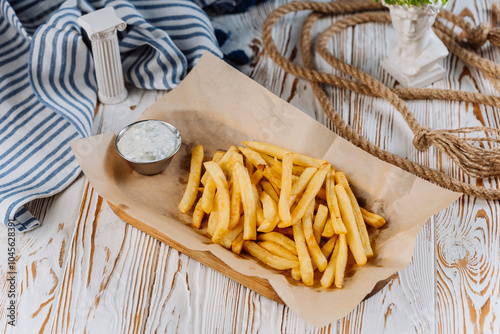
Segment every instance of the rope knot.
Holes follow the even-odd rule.
[[[418,149],[419,150],[424,151],[428,149],[432,144],[430,139],[429,136],[431,135],[433,131],[428,127],[424,126],[421,126],[416,132],[414,136],[413,143],[414,147]]]
[[[488,39],[488,38],[492,29],[491,27],[488,23],[484,22],[478,26],[468,33],[467,38],[467,42],[472,48],[477,49],[481,48]]]

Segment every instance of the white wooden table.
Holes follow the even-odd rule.
[[[268,300],[121,221],[81,175],[69,188],[55,196],[30,203],[29,208],[44,223],[37,230],[17,235],[17,310],[16,327],[7,326],[7,283],[2,285],[0,295],[1,331],[23,333],[45,332],[76,333],[166,332],[171,333],[269,333],[286,332],[339,333],[500,333],[500,203],[465,196],[429,220],[419,234],[411,264],[399,273],[379,292],[363,302],[346,317],[324,328],[315,328],[299,318],[285,306]],[[333,105],[350,124],[370,140],[385,149],[467,181],[472,181],[433,149],[423,153],[415,150],[411,143],[412,136],[404,122],[387,102],[335,88],[326,88]],[[251,64],[240,68],[244,73],[317,120],[331,127],[315,99],[307,82],[286,74],[263,53],[261,28],[266,16],[285,0],[270,1],[229,19],[233,33],[229,42],[255,51]],[[391,86],[396,84],[378,65],[393,31],[389,25],[365,24],[344,31],[335,37],[332,46],[333,53]],[[499,111],[485,106],[452,102],[421,101],[408,103],[418,120],[433,128],[485,125],[500,127]],[[145,91],[129,88],[130,95],[125,103],[117,106],[98,106],[93,133],[116,132],[132,121],[165,92]],[[449,75],[433,87],[497,94],[492,85],[476,71],[451,55],[442,62]],[[293,14],[280,21],[275,31],[275,39],[282,54],[297,63],[301,63],[298,40],[303,14]],[[455,13],[466,16],[475,24],[482,22],[495,23],[491,16],[491,0],[451,0],[447,8]],[[7,230],[3,225],[0,229],[0,274],[5,278],[7,267],[6,246]],[[500,62],[500,51],[487,44],[480,51],[485,58]],[[487,187],[499,188],[498,180],[482,180]],[[332,20],[322,20],[314,31],[324,30]],[[317,62],[321,70],[334,73],[324,62]]]

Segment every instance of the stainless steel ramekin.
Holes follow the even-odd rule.
[[[167,168],[176,152],[179,150],[182,141],[180,131],[172,125],[166,122],[158,120],[141,120],[128,125],[119,132],[115,140],[115,147],[117,151],[123,159],[125,159],[132,168],[139,173],[145,175],[152,175],[157,174],[161,172]],[[133,126],[142,122],[158,122],[163,124],[169,128],[173,132],[175,137],[177,141],[177,145],[171,154],[160,159],[145,162],[141,161],[135,161],[126,157],[120,151],[118,147],[118,142],[125,132]]]

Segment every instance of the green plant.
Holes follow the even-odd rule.
[[[415,6],[419,7],[422,4],[435,4],[439,2],[441,2],[443,6],[447,3],[448,0],[384,0],[384,2],[388,5],[402,5]],[[380,0],[375,0],[373,1],[377,2]]]

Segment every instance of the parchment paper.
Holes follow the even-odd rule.
[[[167,121],[178,128],[182,136],[182,146],[165,172],[154,176],[142,176],[133,171],[114,149],[115,134],[109,133],[72,142],[72,148],[85,174],[99,195],[122,209],[129,215],[155,228],[189,249],[208,251],[242,274],[267,279],[280,297],[297,315],[316,326],[324,326],[344,316],[357,306],[376,284],[409,264],[418,232],[428,218],[453,203],[460,195],[427,182],[389,164],[385,163],[357,148],[299,110],[277,97],[255,82],[207,52],[181,84],[143,113],[140,119],[157,119]],[[379,230],[370,230],[374,255],[364,267],[353,265],[346,275],[343,289],[324,289],[319,286],[319,277],[315,286],[311,287],[295,283],[293,279],[266,267],[255,260],[236,256],[221,246],[209,243],[203,232],[190,227],[191,215],[180,214],[177,207],[187,183],[191,148],[201,143],[210,158],[217,149],[228,149],[230,145],[241,145],[242,140],[260,140],[330,161],[336,169],[345,172],[361,204],[385,217],[389,223]]]

